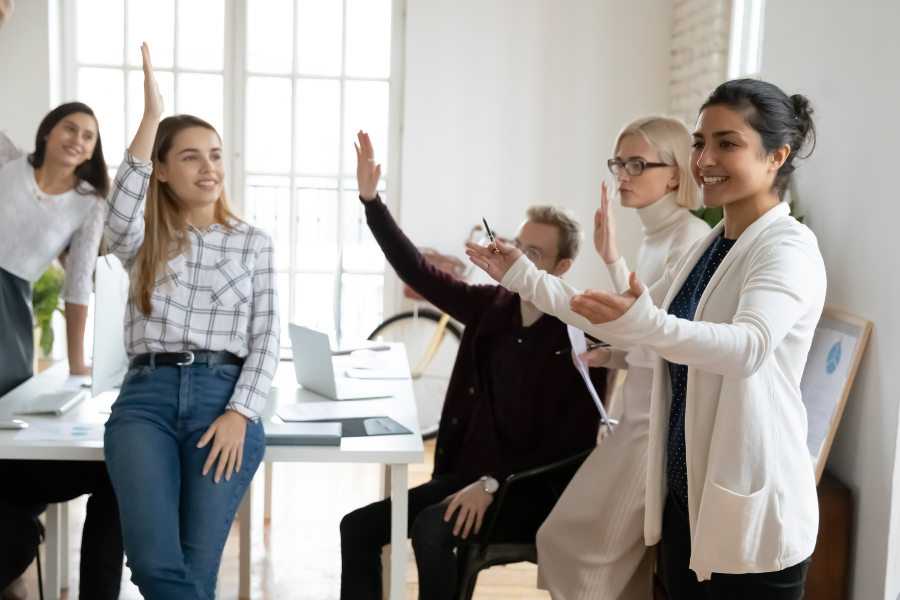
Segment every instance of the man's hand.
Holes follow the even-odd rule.
[[[243,447],[248,419],[239,412],[232,410],[226,410],[224,414],[215,420],[199,441],[197,447],[202,448],[213,440],[213,444],[201,474],[206,475],[218,457],[218,463],[214,477],[215,483],[219,482],[224,471],[226,481],[230,480],[232,472],[239,472],[242,462]]]
[[[458,492],[447,497],[444,502],[449,503],[444,518],[444,522],[449,522],[455,511],[459,510],[453,532],[453,536],[459,536],[462,531],[461,539],[466,539],[471,531],[474,534],[478,534],[480,530],[486,510],[493,501],[493,496],[484,489],[482,482],[478,481],[467,486]]]
[[[368,134],[361,131],[357,135],[359,144],[354,143],[357,156],[357,173],[358,187],[361,200],[368,201],[374,200],[377,195],[377,186],[381,173],[381,166],[375,163],[374,150]]]
[[[630,279],[630,289],[622,294],[615,294],[594,290],[587,290],[583,294],[573,296],[570,301],[570,306],[573,312],[582,316],[594,325],[607,323],[617,320],[631,308],[643,292],[644,286],[637,278],[636,273],[632,272]]]
[[[467,249],[466,253],[474,264],[483,270],[496,281],[500,282],[512,266],[523,254],[521,250],[507,246],[499,241],[495,241],[486,248],[474,243],[466,243]]]

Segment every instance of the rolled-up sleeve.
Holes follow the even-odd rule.
[[[264,408],[279,360],[280,326],[274,259],[274,243],[268,235],[257,233],[265,239],[257,256],[252,281],[252,303],[249,327],[249,353],[244,363],[228,408],[256,421]]]

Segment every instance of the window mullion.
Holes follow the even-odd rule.
[[[299,213],[297,205],[298,199],[296,179],[295,180],[297,144],[297,104],[298,82],[297,78],[298,28],[298,1],[294,0],[292,18],[292,72],[291,83],[292,87],[291,104],[291,122],[290,127],[291,145],[289,191],[289,245],[290,253],[289,260],[290,268],[289,285],[290,289],[288,311],[290,321],[294,320],[293,314],[296,303],[296,295],[300,292],[296,285],[297,263],[296,250],[298,241],[297,236]]]
[[[124,97],[124,107],[123,114],[124,118],[123,131],[124,138],[123,142],[125,149],[129,148],[128,132],[130,104],[128,58],[128,49],[130,40],[129,33],[129,4],[127,0],[123,0],[123,19],[124,23],[123,36],[123,61],[120,68],[123,74]]]

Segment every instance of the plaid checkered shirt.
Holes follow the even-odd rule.
[[[227,407],[257,421],[263,408],[278,364],[280,331],[273,242],[268,233],[244,223],[234,221],[232,230],[215,223],[205,233],[189,225],[190,251],[169,260],[151,295],[152,312],[148,315],[141,314],[129,295],[125,320],[125,339],[129,358],[142,353],[193,350],[227,351],[246,359]],[[112,251],[130,273],[145,235],[144,207],[152,166],[143,164],[126,152],[108,199],[108,209],[104,230]]]

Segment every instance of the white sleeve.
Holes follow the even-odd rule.
[[[144,239],[145,231],[144,209],[148,185],[153,166],[143,164],[126,151],[125,157],[118,170],[107,200],[108,209],[103,232],[107,237],[110,245],[110,251],[121,260],[125,268],[130,271],[134,259]]]
[[[630,271],[623,256],[615,262],[606,265],[615,291],[617,293],[623,293],[629,289],[629,285]]]
[[[755,374],[811,305],[824,303],[826,276],[821,256],[802,240],[790,238],[781,241],[751,266],[742,290],[737,310],[731,323],[717,324],[680,319],[654,306],[647,290],[621,318],[603,325],[593,326],[594,330],[652,350],[671,362],[686,365],[729,377],[746,378]]]
[[[22,156],[22,152],[6,134],[6,133],[0,130],[0,167],[4,166],[5,164]]]
[[[88,217],[82,225],[74,234],[70,242],[68,256],[66,263],[66,275],[62,293],[63,301],[87,306],[93,286],[92,278],[96,263],[106,212],[106,201],[97,198]]]

